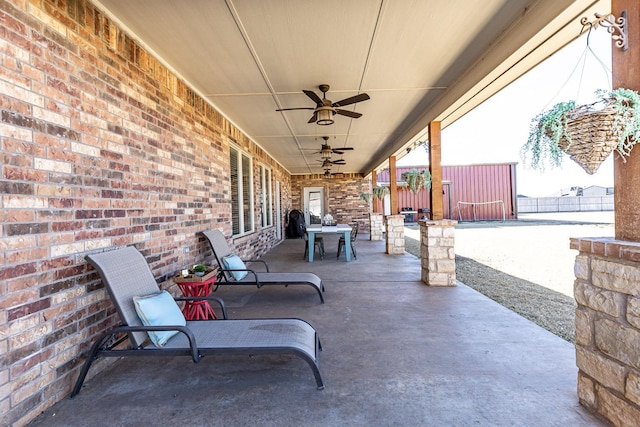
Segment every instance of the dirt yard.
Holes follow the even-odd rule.
[[[570,342],[574,342],[574,318],[575,302],[573,298],[574,261],[578,251],[569,249],[569,238],[574,237],[605,237],[614,235],[613,212],[585,213],[521,214],[518,221],[498,222],[462,222],[456,227],[455,244],[457,266],[456,271],[457,279]],[[418,254],[418,226],[405,227],[407,252]]]

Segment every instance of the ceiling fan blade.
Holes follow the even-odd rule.
[[[345,165],[347,161],[340,159],[339,160],[331,161],[332,164],[337,165]]]
[[[361,93],[361,94],[341,100],[341,101],[334,102],[332,105],[334,107],[340,107],[360,102],[365,101],[370,99],[369,95],[365,93]]]
[[[304,93],[319,106],[321,106],[323,103],[322,99],[314,92],[309,90],[303,90],[303,94]]]
[[[302,107],[298,108],[288,108],[278,109],[276,110],[277,112],[282,111],[299,110],[315,110],[315,108],[307,107]]]
[[[334,153],[339,154],[343,154],[343,151],[350,151],[355,149],[352,147],[344,147],[342,148],[336,148],[332,150]]]
[[[362,116],[362,114],[360,113],[346,110],[336,109],[336,113],[341,115],[346,116],[353,118],[358,118]]]
[[[312,116],[307,123],[315,123],[317,120],[317,113],[315,110]]]

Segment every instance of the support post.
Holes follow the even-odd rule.
[[[442,220],[444,215],[443,206],[442,166],[441,163],[441,123],[436,121],[429,122],[428,131],[429,155],[429,169],[431,174],[432,184],[429,195],[430,199],[431,213],[432,220]]]
[[[380,205],[380,201],[372,197],[372,212],[377,214],[380,210],[379,205]],[[372,187],[376,187],[378,185],[377,182],[377,170],[373,170],[372,173]]]
[[[614,154],[614,200],[615,222],[615,236],[617,240],[640,242],[640,147],[634,147],[628,158],[623,161],[619,155]],[[640,67],[640,3],[636,0],[612,0],[612,14],[617,17],[626,9],[628,30],[628,49],[623,51],[612,42],[612,56],[613,88],[626,88],[640,91],[640,75],[637,71]]]
[[[398,207],[397,181],[396,174],[397,176],[396,160],[396,156],[390,156],[389,158],[390,182],[389,186],[390,198],[390,214],[395,215],[399,212]]]
[[[421,278],[424,283],[429,286],[456,286],[455,241],[455,227],[458,221],[450,220],[419,220],[420,227],[421,255]]]
[[[574,285],[574,295],[577,305],[575,316],[576,362],[578,369],[578,384],[577,391],[579,403],[603,417],[613,425],[640,425],[640,350],[637,345],[640,340],[640,274],[640,227],[640,148],[635,147],[624,163],[618,154],[614,154],[614,188],[615,238],[571,238],[571,248],[579,251],[574,267],[576,278]],[[636,0],[612,0],[612,14],[617,18],[626,10],[628,42],[628,50],[621,50],[612,40],[613,78],[613,88],[640,89],[640,76],[637,71],[640,66],[640,2]]]

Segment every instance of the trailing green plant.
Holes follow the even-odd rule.
[[[640,139],[640,94],[633,90],[623,88],[619,88],[614,90],[597,90],[596,95],[603,99],[608,99],[612,105],[616,106],[616,113],[614,117],[614,131],[617,137],[617,150],[623,158],[629,155],[632,148]]]
[[[573,119],[576,114],[577,109],[588,107],[588,111],[597,111],[596,106],[604,108],[613,107],[613,121],[611,129],[616,140],[616,149],[623,159],[630,154],[632,148],[640,138],[640,95],[635,91],[623,88],[612,90],[605,90],[601,89],[594,92],[599,101],[589,106],[577,107],[575,101],[561,102],[556,104],[550,109],[537,115],[531,120],[530,129],[527,141],[521,149],[520,153],[524,163],[535,169],[544,170],[547,163],[556,168],[561,166],[565,150],[569,148],[573,142],[568,129],[568,122]]]
[[[556,103],[551,109],[537,115],[531,120],[529,136],[526,143],[521,149],[521,156],[525,164],[529,164],[532,168],[543,170],[547,162],[553,166],[558,167],[562,164],[564,154],[559,146],[559,142],[562,137],[571,138],[566,132],[566,113],[576,108],[576,103],[573,101]]]
[[[412,170],[401,173],[401,179],[406,182],[408,187],[412,192],[416,193],[424,188],[431,189],[431,175],[429,171],[425,169],[419,171],[416,169],[412,169]]]
[[[385,186],[376,186],[372,188],[372,193],[374,198],[376,199],[383,200],[386,195],[389,195],[389,188]]]
[[[360,194],[360,200],[363,200],[367,202],[368,203],[370,202],[372,195],[373,194],[369,193],[364,192]]]

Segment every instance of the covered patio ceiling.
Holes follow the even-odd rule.
[[[333,165],[332,172],[368,173],[386,165],[389,156],[402,157],[408,147],[426,139],[426,127],[431,120],[441,121],[443,129],[578,36],[581,28],[580,17],[610,13],[610,0],[284,0],[101,0],[95,3],[121,25],[292,174],[323,173],[319,151],[325,135],[332,148],[354,147],[342,155],[333,154],[332,160],[344,159],[347,165]],[[342,108],[362,114],[358,120],[336,114],[334,125],[324,126],[307,123],[314,112],[310,110],[275,111],[282,108],[315,107],[314,102],[301,91],[310,90],[321,96],[319,84],[331,85],[326,98],[336,101],[365,92],[372,99]],[[501,126],[497,121],[486,126]]]

